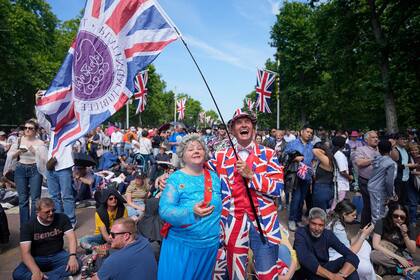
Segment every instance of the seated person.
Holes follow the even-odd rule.
[[[129,217],[136,221],[140,220],[143,216],[145,208],[145,200],[148,196],[148,186],[145,176],[141,174],[137,174],[134,180],[131,181],[128,187],[126,192],[127,208]]]
[[[143,218],[137,222],[137,233],[143,236],[149,240],[153,249],[155,256],[157,262],[160,254],[160,248],[162,241],[162,236],[160,232],[164,223],[160,217],[158,209],[159,207],[159,198],[161,194],[160,192],[156,197],[151,197],[145,201],[145,210]]]
[[[54,203],[52,199],[43,197],[36,202],[37,215],[21,227],[20,246],[22,261],[13,272],[13,279],[43,279],[48,277],[48,279],[61,279],[77,273],[81,267],[81,263],[76,257],[77,239],[69,219],[64,213],[54,213]],[[68,252],[63,249],[64,241],[64,234],[68,239]]]
[[[310,210],[309,215],[309,224],[305,227],[299,227],[295,234],[294,248],[297,253],[298,258],[301,268],[295,274],[296,279],[341,279],[359,279],[356,270],[359,264],[359,260],[357,256],[341,242],[337,238],[332,231],[325,229],[326,218],[326,214],[324,210],[315,207]],[[329,261],[329,249],[332,248],[343,256],[333,261]]]
[[[140,235],[136,235],[136,228],[135,223],[132,219],[126,218],[122,218],[115,221],[111,228],[110,237],[111,248],[116,249],[104,262],[97,273],[91,280],[100,279],[122,279],[126,280],[137,279],[154,280],[157,276],[157,264],[151,247],[147,239]]]
[[[373,263],[377,268],[377,274],[381,275],[395,275],[402,274],[403,270],[411,266],[412,257],[416,252],[415,233],[413,228],[409,226],[408,211],[405,207],[395,202],[388,205],[389,209],[386,217],[380,220],[379,219],[375,225],[372,243],[374,249],[371,254],[371,259]]]
[[[92,199],[92,186],[94,182],[94,177],[93,173],[91,169],[87,167],[77,166],[76,165],[73,169],[73,173],[74,183],[75,188],[74,188],[77,192],[76,198],[76,202]]]
[[[119,218],[128,216],[127,210],[124,205],[125,201],[122,197],[116,190],[110,189],[105,189],[97,193],[100,197],[98,198],[99,204],[96,210],[95,215],[95,231],[94,235],[84,236],[80,241],[80,246],[87,251],[91,251],[94,246],[100,245],[111,242],[109,233],[112,226],[115,220]]]
[[[124,173],[125,176],[124,181],[119,184],[118,185],[118,190],[121,194],[125,194],[128,186],[131,182],[131,181],[135,179],[136,175],[136,166],[134,165],[128,165],[125,172]]]
[[[361,280],[376,280],[376,275],[373,266],[370,260],[371,247],[366,239],[369,237],[374,228],[373,224],[368,224],[362,229],[356,237],[351,240],[349,239],[350,234],[349,225],[353,223],[357,217],[356,206],[347,199],[344,199],[335,206],[332,219],[328,226],[340,241],[350,249],[353,253],[357,254],[360,261],[357,272]],[[330,262],[342,256],[338,253],[334,249],[330,249],[329,252]]]

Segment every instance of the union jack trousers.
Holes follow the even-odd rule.
[[[254,249],[252,245],[254,236],[259,239],[257,226],[255,220],[251,220],[246,213],[238,217],[235,200],[232,194],[235,183],[235,170],[236,160],[232,147],[216,153],[213,159],[208,162],[208,167],[217,172],[221,180],[222,198],[221,233],[221,247],[218,253],[216,265],[214,272],[214,279],[247,279],[248,252],[250,248]],[[279,223],[274,199],[280,195],[283,187],[283,170],[278,161],[274,151],[261,145],[254,144],[252,167],[254,174],[253,178],[247,182],[263,232],[267,242],[263,245],[275,250],[281,239]],[[254,251],[254,259],[258,279],[275,279],[279,272],[277,251],[273,257],[258,254]],[[258,267],[263,269],[258,271]]]

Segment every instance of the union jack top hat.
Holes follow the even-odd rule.
[[[242,110],[243,109],[238,108],[237,111],[236,109],[232,118],[228,123],[229,123],[229,126],[232,126],[235,121],[241,118],[248,118],[252,123],[254,126],[257,122],[257,120],[254,114],[250,113],[247,112]]]

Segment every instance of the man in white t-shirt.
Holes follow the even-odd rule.
[[[335,160],[339,171],[339,174],[337,179],[338,191],[338,201],[343,200],[347,191],[349,191],[350,187],[350,183],[353,179],[352,174],[351,176],[349,172],[348,159],[342,151],[345,147],[346,139],[341,136],[337,136],[332,139],[332,143],[334,147],[334,150],[337,150],[334,155]]]
[[[123,147],[124,148],[122,144],[123,142],[123,136],[124,136],[120,129],[120,128],[117,127],[111,135],[111,144],[113,148],[114,153],[119,156],[122,155],[123,151]]]

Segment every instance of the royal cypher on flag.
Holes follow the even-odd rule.
[[[77,35],[61,67],[46,93],[36,104],[37,110],[44,114],[51,125],[51,142],[49,152],[50,157],[60,153],[62,149],[101,124],[122,107],[135,91],[134,80],[137,73],[147,67],[167,45],[177,39],[179,35],[171,21],[155,0],[87,0],[84,13]]]

